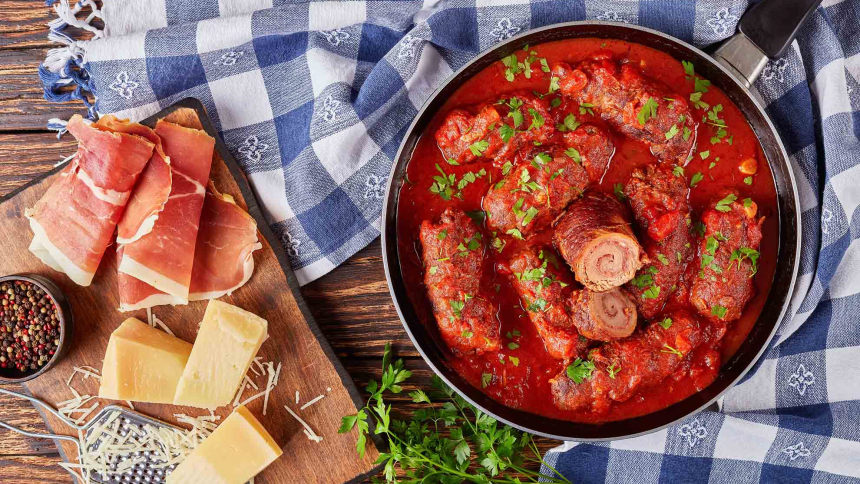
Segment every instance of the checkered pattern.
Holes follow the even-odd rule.
[[[589,19],[635,23],[658,29],[703,47],[730,36],[748,1],[695,0],[512,1],[462,0],[447,2],[373,1],[288,3],[283,0],[105,0],[105,39],[71,47],[85,49],[85,81],[98,97],[97,110],[141,119],[184,97],[193,96],[204,102],[227,145],[246,170],[303,283],[324,274],[377,236],[383,194],[392,159],[412,118],[430,93],[454,71],[482,50],[529,29],[563,21]],[[802,267],[791,309],[771,347],[754,372],[723,399],[720,412],[704,412],[680,424],[640,438],[601,444],[569,444],[547,456],[548,462],[575,482],[857,482],[860,478],[860,342],[857,320],[860,298],[860,196],[860,7],[856,0],[825,0],[784,59],[769,63],[756,86],[787,145],[799,186],[803,226]]]

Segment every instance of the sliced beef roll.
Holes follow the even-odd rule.
[[[531,321],[535,326],[544,344],[546,350],[553,358],[568,360],[583,355],[587,347],[587,340],[581,338],[571,319],[568,301],[571,279],[570,272],[560,267],[561,263],[551,249],[541,249],[530,247],[515,254],[505,268],[511,275],[512,282]]]
[[[582,335],[591,340],[606,341],[612,341],[630,336],[636,328],[637,320],[637,313],[635,304],[625,291],[619,288],[614,288],[607,291],[596,292],[586,289],[571,292],[570,304],[573,323]]]
[[[718,341],[726,326],[702,325],[695,317],[684,311],[679,310],[668,314],[660,323],[656,322],[628,338],[608,343],[591,353],[589,362],[581,362],[594,370],[576,373],[579,382],[572,379],[566,370],[550,381],[554,402],[558,408],[571,411],[587,409],[598,414],[607,412],[613,401],[620,402],[626,401],[643,389],[655,386],[672,374],[685,362],[693,351],[709,341]]]
[[[593,291],[604,291],[621,285],[632,279],[637,271],[642,265],[641,259],[642,251],[630,225],[626,208],[614,197],[600,193],[590,193],[569,206],[568,210],[557,223],[554,235],[554,244],[575,273],[575,279]]]
[[[751,199],[739,200],[736,194],[729,193],[702,214],[702,221],[705,226],[705,233],[699,245],[698,260],[698,273],[694,279],[690,296],[690,301],[702,315],[713,321],[729,322],[740,318],[744,307],[753,295],[755,290],[753,278],[757,271],[760,245],[762,237],[761,225],[765,217],[756,218],[757,206]]]
[[[447,208],[437,223],[426,221],[421,223],[419,235],[423,250],[422,256],[425,269],[424,280],[441,335],[453,352],[458,355],[471,354],[479,355],[485,352],[497,350],[501,347],[498,321],[495,316],[495,309],[486,297],[482,297],[480,282],[482,274],[484,246],[481,235],[473,221],[464,212]]]
[[[646,319],[650,319],[660,312],[666,302],[678,286],[686,268],[695,254],[694,239],[690,232],[691,217],[687,197],[688,189],[684,178],[674,175],[668,167],[648,165],[644,170],[640,168],[634,171],[627,183],[625,193],[641,231],[643,247],[650,260],[625,287],[634,297],[641,316]]]

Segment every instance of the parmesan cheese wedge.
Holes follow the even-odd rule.
[[[124,322],[111,334],[103,363],[99,397],[109,399],[156,403],[172,403],[178,383],[192,351],[191,344],[152,327],[134,318],[129,318]]]
[[[177,387],[173,403],[211,409],[231,403],[251,364],[267,334],[267,321],[249,312],[235,306],[216,300],[210,300],[189,359]]]
[[[240,406],[174,470],[167,477],[166,484],[243,484],[247,482],[282,455],[282,450],[256,418],[244,406]]]

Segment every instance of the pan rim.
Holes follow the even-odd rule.
[[[532,434],[559,440],[581,442],[601,442],[633,438],[657,432],[699,413],[719,400],[745,377],[757,364],[770,345],[790,306],[799,271],[802,243],[801,214],[797,184],[789,156],[776,128],[757,95],[744,85],[733,73],[711,56],[695,46],[662,32],[643,26],[591,20],[557,23],[526,31],[482,51],[453,73],[429,95],[407,129],[393,160],[387,184],[381,217],[381,248],[386,281],[397,314],[413,345],[433,372],[467,401],[502,423]],[[795,244],[789,281],[779,313],[771,330],[747,365],[720,391],[706,402],[691,410],[658,426],[634,433],[601,437],[575,437],[536,430],[502,417],[478,403],[458,388],[432,360],[423,346],[417,340],[404,313],[392,279],[392,266],[400,272],[400,257],[397,245],[396,220],[397,196],[402,185],[395,188],[395,176],[401,164],[407,167],[410,160],[401,160],[417,125],[428,113],[428,109],[435,99],[452,83],[466,81],[459,78],[475,64],[482,61],[495,52],[510,50],[511,45],[520,45],[524,38],[535,36],[545,32],[581,27],[602,27],[648,33],[689,50],[728,77],[752,104],[765,123],[767,130],[777,142],[778,154],[784,162],[787,169],[783,170],[789,192],[792,207],[783,207],[779,195],[780,187],[776,184],[779,213],[790,208],[794,214],[793,221]],[[506,408],[535,416],[550,422],[560,422],[593,428],[605,425],[574,422],[527,412],[496,402]],[[792,227],[782,227],[783,221],[780,213],[780,237],[784,230],[790,231]],[[393,243],[394,261],[389,260],[389,247]],[[391,237],[388,233],[390,219],[395,226]],[[633,418],[648,417],[656,412]],[[694,394],[676,404],[691,398]],[[750,118],[745,114],[748,124]]]

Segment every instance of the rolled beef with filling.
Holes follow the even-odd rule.
[[[627,209],[615,197],[597,192],[592,192],[570,205],[557,224],[553,240],[556,247],[575,273],[575,279],[593,291],[604,291],[621,285],[631,280],[642,265],[642,251],[630,225]]]
[[[692,116],[686,97],[674,92],[663,84],[648,78],[635,66],[626,62],[619,63],[610,53],[600,53],[574,67],[563,62],[555,63],[552,68],[553,75],[559,78],[560,92],[579,103],[590,103],[597,115],[623,134],[645,142],[658,159],[683,165],[695,142],[696,123]]]
[[[569,360],[583,355],[587,347],[587,341],[580,336],[572,321],[568,304],[571,279],[570,273],[560,267],[560,263],[553,250],[547,248],[541,249],[530,247],[515,254],[505,268],[510,271],[512,282],[531,321],[535,326],[548,353],[555,359]]]
[[[570,305],[573,323],[582,335],[588,339],[600,341],[611,341],[620,339],[630,336],[636,328],[637,320],[636,304],[622,288],[614,288],[603,292],[595,292],[588,289],[584,289],[572,292],[570,298]]]
[[[714,203],[702,216],[702,222],[705,226],[705,232],[698,249],[699,270],[693,282],[689,300],[697,309],[701,315],[714,321],[728,322],[740,318],[744,307],[754,294],[754,276],[757,272],[760,245],[762,237],[761,226],[765,217],[757,218],[757,204],[750,199],[739,200],[735,193],[728,193],[725,197]]]
[[[570,372],[564,371],[550,381],[554,402],[558,408],[569,411],[588,410],[598,414],[606,413],[613,402],[624,402],[642,390],[657,385],[676,371],[688,358],[693,351],[708,341],[717,341],[723,334],[713,334],[719,330],[715,326],[703,325],[693,316],[685,311],[679,310],[670,313],[658,323],[654,322],[646,328],[625,339],[607,343],[591,353],[590,363],[580,364],[580,368],[593,365],[593,371],[571,372],[579,381],[571,378]]]
[[[574,130],[566,132],[563,137],[566,146],[573,157],[579,161],[588,174],[589,182],[594,183],[599,183],[603,177],[615,152],[615,147],[608,134],[605,130],[595,125],[586,123]]]
[[[487,214],[488,227],[500,233],[512,235],[519,238],[524,238],[541,230],[553,222],[569,203],[581,195],[588,183],[588,176],[582,166],[564,152],[563,148],[538,147],[543,149],[529,151],[524,160],[516,165],[504,178],[490,188],[483,200],[482,205]]]
[[[499,166],[513,159],[520,150],[538,143],[546,143],[555,132],[555,128],[552,122],[547,122],[550,117],[548,101],[526,92],[517,92],[497,103],[479,106],[475,115],[464,109],[451,110],[435,133],[437,144],[445,158],[460,163],[467,163],[481,159],[492,160]]]
[[[484,244],[481,235],[475,224],[464,212],[447,208],[436,223],[426,220],[421,224],[419,236],[423,250],[422,257],[425,270],[424,281],[442,337],[456,355],[474,354],[479,355],[485,352],[497,350],[501,347],[498,323],[495,316],[495,308],[482,293],[480,283],[482,277]]]
[[[645,169],[639,168],[634,171],[627,183],[625,193],[642,234],[642,241],[645,252],[650,260],[625,287],[633,295],[642,318],[649,319],[661,311],[666,301],[677,287],[695,253],[694,240],[690,232],[691,216],[687,198],[688,189],[684,178],[674,175],[669,167],[649,165]]]

